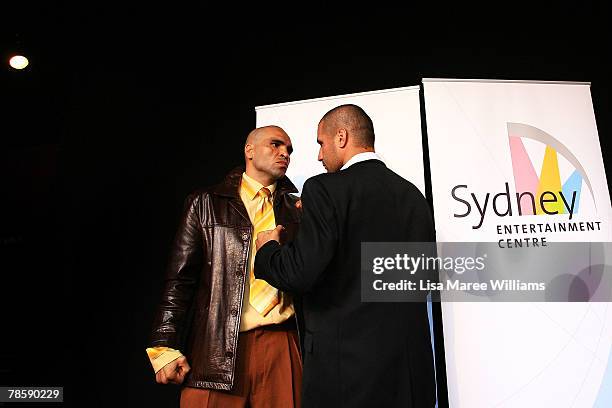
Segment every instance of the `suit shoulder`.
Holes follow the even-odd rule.
[[[395,192],[403,196],[411,206],[426,207],[429,209],[429,205],[424,195],[418,187],[410,181],[402,177],[390,169],[386,168],[384,177],[387,177],[391,182],[394,187]]]
[[[386,172],[388,176],[392,178],[402,188],[409,193],[419,197],[425,198],[422,193],[420,189],[414,184],[410,181],[399,175],[390,169],[386,168]]]
[[[425,198],[423,194],[419,188],[411,182],[397,175],[398,178],[400,178],[409,194],[419,198],[420,199],[425,200]]]
[[[307,183],[315,183],[325,187],[330,186],[336,183],[339,183],[342,176],[340,172],[335,172],[333,173],[322,173],[309,178],[304,184],[305,187]]]
[[[337,173],[324,173],[308,178],[304,184],[302,190],[302,197],[307,195],[311,196],[328,197],[332,197],[333,193],[339,191],[341,184],[337,182]]]

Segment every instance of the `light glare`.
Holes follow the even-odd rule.
[[[10,66],[15,69],[20,70],[26,68],[29,63],[28,59],[24,56],[18,55],[14,55],[16,56],[11,57],[9,61]]]

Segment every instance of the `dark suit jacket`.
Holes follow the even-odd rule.
[[[302,295],[305,327],[304,345],[303,407],[431,407],[435,405],[435,385],[429,329],[425,303],[361,303],[360,258],[361,242],[430,242],[436,239],[428,204],[417,188],[390,170],[380,160],[367,160],[335,173],[322,174],[311,178],[305,183],[302,196],[303,216],[298,235],[292,243],[282,246],[272,240],[257,251],[255,274],[281,290]]]

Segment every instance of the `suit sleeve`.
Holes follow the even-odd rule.
[[[166,346],[179,349],[181,340],[184,336],[186,316],[191,304],[203,260],[202,243],[202,236],[198,206],[201,202],[201,194],[193,194],[186,199],[185,209],[177,232],[174,241],[166,274],[165,286],[153,326],[152,339],[152,346]]]
[[[338,227],[332,200],[323,185],[317,179],[309,179],[304,186],[302,196],[302,209],[303,213],[298,235],[292,242],[282,246],[277,241],[270,241],[260,248],[256,255],[255,264],[255,274],[257,278],[266,280],[271,285],[281,290],[296,294],[302,294],[307,292],[314,286],[333,258],[337,244],[338,236]]]

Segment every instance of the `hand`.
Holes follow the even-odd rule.
[[[166,384],[170,383],[175,384],[180,384],[184,381],[186,374],[190,371],[190,367],[185,356],[182,356],[167,364],[161,369],[156,373],[156,379],[157,383]]]
[[[274,240],[280,243],[280,237],[281,231],[285,229],[282,225],[278,225],[275,229],[271,230],[261,231],[263,232],[258,233],[256,241],[256,249],[259,250],[261,246],[270,241]]]
[[[296,201],[295,205],[296,209],[301,210],[302,210],[302,202],[300,198],[298,201]]]

